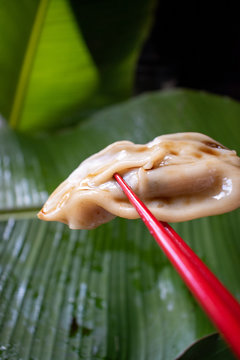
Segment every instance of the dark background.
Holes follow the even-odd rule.
[[[144,47],[138,64],[135,87],[136,94],[146,91],[175,87],[181,87],[204,90],[217,94],[228,95],[240,101],[240,17],[237,7],[238,1],[234,4],[230,2],[216,3],[209,1],[207,5],[203,2],[165,1],[160,0],[155,12],[155,19],[151,33]]]

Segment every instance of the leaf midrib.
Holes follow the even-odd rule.
[[[43,25],[48,5],[50,0],[40,0],[33,25],[32,31],[31,33],[23,60],[16,89],[13,100],[9,121],[12,128],[17,129],[20,118],[20,114],[22,110],[30,74],[32,68],[33,62],[35,56],[37,45],[39,40]]]
[[[6,221],[10,219],[8,218],[21,219],[32,219],[37,217],[37,213],[38,213],[41,207],[40,205],[39,207],[19,208],[20,209],[14,208],[6,210],[0,210],[0,221]]]

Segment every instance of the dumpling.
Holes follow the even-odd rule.
[[[115,142],[96,154],[83,161],[79,166],[51,195],[37,216],[41,219],[51,221],[58,221],[68,224],[71,229],[91,229],[109,221],[116,216],[132,219],[140,216],[129,202],[113,176],[116,171],[121,175],[159,220],[170,222],[186,221],[191,219],[228,212],[240,206],[240,159],[233,150],[228,149],[208,136],[198,133],[176,133],[157,137],[152,141],[143,145],[125,141]]]

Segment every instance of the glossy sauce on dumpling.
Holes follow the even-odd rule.
[[[208,136],[198,133],[180,133],[160,136],[145,145],[135,144],[129,141],[121,141],[114,143],[82,162],[79,166],[53,193],[49,198],[38,215],[43,220],[64,222],[74,229],[92,229],[118,216],[131,219],[139,217],[136,211],[132,206],[113,177],[114,173],[118,172],[141,198],[159,220],[170,222],[184,221],[200,217],[218,214],[230,211],[240,206],[240,159],[234,151],[228,149]]]

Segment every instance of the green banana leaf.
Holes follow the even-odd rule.
[[[41,129],[65,125],[73,122],[88,111],[128,98],[132,92],[134,72],[140,49],[150,27],[155,0],[128,0],[117,1],[105,0],[100,2],[96,0],[81,1],[73,0],[10,0],[12,1],[0,1],[0,111],[9,122],[13,128],[22,130]]]
[[[166,258],[150,236],[140,220],[117,219],[92,231],[69,230],[64,224],[40,222],[35,215],[50,191],[61,181],[87,156],[116,140],[127,139],[142,143],[164,133],[184,131],[198,131],[208,134],[230,148],[240,151],[238,136],[239,132],[240,105],[232,100],[207,94],[183,90],[148,94],[99,112],[88,118],[74,129],[63,131],[53,135],[30,136],[14,133],[2,119],[0,125],[0,203],[1,209],[0,220],[0,359],[154,359],[173,360],[198,339],[213,332],[213,327]],[[231,213],[177,224],[173,226],[235,296],[240,300],[240,220],[240,210]]]

